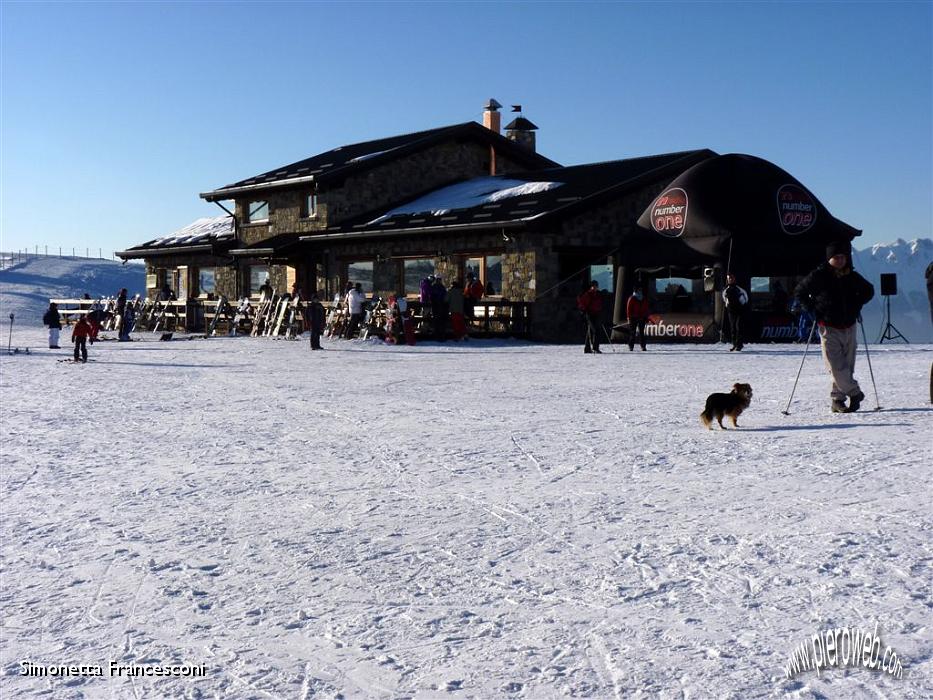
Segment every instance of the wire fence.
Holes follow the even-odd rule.
[[[14,251],[0,251],[0,269],[4,269],[31,259],[44,258],[73,258],[97,260],[118,260],[114,251],[108,251],[108,255],[104,257],[104,249],[99,247],[96,251],[90,247],[83,247],[43,246],[35,245],[35,246]]]

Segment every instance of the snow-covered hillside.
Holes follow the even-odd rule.
[[[564,698],[933,698],[931,450],[928,385],[933,346],[875,346],[871,353],[883,410],[877,413],[863,354],[857,372],[869,397],[859,414],[830,414],[828,378],[816,351],[806,360],[790,416],[781,415],[804,352],[802,346],[749,346],[739,355],[719,346],[651,346],[648,352],[583,355],[580,347],[498,342],[394,347],[347,341],[325,342],[325,352],[311,353],[306,343],[247,337],[174,342],[99,343],[86,366],[56,363],[67,351],[45,351],[42,328],[15,336],[35,354],[0,357],[0,520],[2,551],[0,694],[5,698]],[[846,626],[871,632],[877,623],[882,640],[903,660],[903,679],[863,669],[809,671],[787,681],[782,670],[793,649],[820,631]],[[203,679],[20,677],[24,659],[34,664],[204,664]],[[706,395],[748,380],[756,393],[737,430],[706,432],[697,420]]]
[[[93,297],[106,296],[115,296],[121,288],[127,288],[131,295],[145,292],[145,266],[138,264],[124,264],[113,261],[78,258],[34,257],[0,271],[0,311],[5,327],[10,313],[16,313],[16,325],[30,325],[41,324],[41,319],[50,298],[81,298],[86,292]]]
[[[857,270],[875,285],[876,297],[863,311],[863,317],[870,342],[878,341],[883,325],[883,299],[880,295],[880,273],[897,273],[898,294],[891,297],[892,322],[910,342],[933,343],[933,329],[925,280],[925,270],[933,260],[933,239],[923,238],[909,241],[899,239],[893,243],[879,244],[860,250],[856,249],[854,259]]]

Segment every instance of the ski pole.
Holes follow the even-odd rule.
[[[790,415],[789,410],[802,370],[813,335],[816,327],[815,321],[811,326],[811,328],[797,375],[786,408],[781,412],[785,415]]]
[[[10,312],[9,316],[10,320],[10,325],[8,343],[8,354],[11,354],[11,347],[12,331],[14,320],[15,314]]]
[[[866,357],[868,364],[876,402],[876,406],[874,410],[877,411],[881,410],[880,402],[878,396],[877,388],[874,377],[872,367],[870,360],[870,355],[868,347],[867,337],[861,315],[858,316],[858,321],[861,328],[865,347]]]
[[[606,336],[613,354],[616,352],[613,341],[609,332],[605,324],[600,324]]]

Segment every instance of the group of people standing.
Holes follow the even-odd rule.
[[[831,411],[840,413],[858,411],[865,397],[854,375],[857,342],[856,327],[862,308],[874,297],[874,287],[852,268],[851,245],[848,241],[832,242],[826,249],[826,260],[803,279],[796,288],[791,308],[795,309],[799,319],[798,340],[808,341],[814,328],[818,329],[824,361],[831,378]],[[730,351],[742,351],[744,347],[744,325],[749,304],[749,293],[737,283],[735,273],[726,274],[726,284],[721,293],[725,308],[725,320],[731,342]],[[604,301],[596,280],[577,299],[577,306],[583,317],[585,337],[584,353],[600,353],[600,334],[610,335],[600,321]],[[628,298],[625,307],[630,351],[638,343],[645,350],[645,327],[650,311],[643,287],[638,286]],[[787,312],[789,296],[778,284],[773,291],[772,307],[775,312]]]
[[[432,274],[422,279],[419,285],[419,298],[424,320],[429,324],[434,338],[440,342],[450,337],[457,341],[468,338],[468,319],[473,316],[475,306],[485,295],[486,289],[473,273],[467,273],[466,284],[457,279],[447,287],[440,275]],[[360,282],[350,282],[342,293],[336,294],[333,300],[335,305],[343,305],[348,315],[348,319],[341,336],[349,340],[360,332],[364,322],[368,300]],[[407,343],[414,344],[414,327],[408,328],[407,323],[411,318],[411,311],[404,293],[389,295],[386,305],[386,341],[394,344],[403,333]],[[320,336],[325,331],[326,316],[317,293],[312,296],[312,304],[316,303],[321,309],[311,308],[308,315],[312,338],[312,349],[320,349]],[[319,329],[315,321],[319,316],[320,320]]]
[[[598,281],[593,280],[588,288],[577,297],[577,306],[583,316],[585,329],[585,338],[584,353],[600,353],[600,332],[610,339],[609,331],[602,325],[600,319],[603,306],[603,300]],[[630,351],[634,351],[635,344],[638,343],[642,351],[647,351],[645,332],[646,325],[650,315],[650,308],[642,286],[636,286],[626,302],[626,325],[628,329],[628,344]]]
[[[428,310],[435,340],[446,341],[449,326],[451,336],[457,341],[467,339],[467,318],[473,316],[475,304],[483,297],[485,290],[481,282],[476,279],[472,273],[468,273],[465,285],[460,279],[452,281],[449,288],[445,286],[442,277],[438,275],[430,275],[421,281],[419,299],[424,310]]]
[[[127,302],[127,290],[123,287],[119,292],[116,299],[105,308],[100,299],[93,300],[87,312],[80,315],[76,321],[72,330],[71,340],[74,345],[74,361],[86,362],[88,356],[87,345],[97,342],[99,332],[108,317],[115,317],[119,341],[130,341],[129,335],[135,323],[135,305]],[[62,328],[62,316],[57,304],[51,301],[42,319],[49,330],[48,343],[50,349],[59,349],[60,335]],[[84,300],[91,300],[90,294],[84,294]]]

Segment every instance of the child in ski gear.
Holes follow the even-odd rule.
[[[874,297],[874,287],[851,267],[851,246],[848,241],[832,242],[826,249],[827,260],[803,279],[797,287],[795,294],[801,305],[815,315],[820,335],[823,358],[832,379],[831,395],[831,411],[836,412],[856,412],[865,396],[854,377],[857,342],[855,326],[863,306]],[[849,406],[844,402],[849,398]]]
[[[59,349],[59,336],[61,329],[61,317],[56,303],[51,302],[43,317],[43,323],[49,327],[49,349]]]
[[[642,287],[636,287],[626,303],[626,315],[628,323],[630,327],[629,344],[630,351],[634,351],[637,333],[640,338],[640,346],[642,351],[646,351],[645,326],[649,316],[649,306],[647,301],[644,297],[644,292]]]
[[[588,288],[577,297],[577,305],[584,318],[586,336],[584,353],[601,353],[599,346],[599,319],[602,309],[602,297],[600,293],[598,281],[593,280]]]
[[[745,307],[748,302],[748,294],[743,288],[736,284],[736,276],[732,273],[728,273],[726,279],[727,285],[721,294],[725,302],[732,343],[731,351],[741,351],[744,346],[742,335],[742,318],[744,314]]]
[[[73,329],[71,339],[74,344],[74,361],[87,362],[87,348],[86,344],[87,338],[90,333],[90,325],[83,316],[78,319]]]

